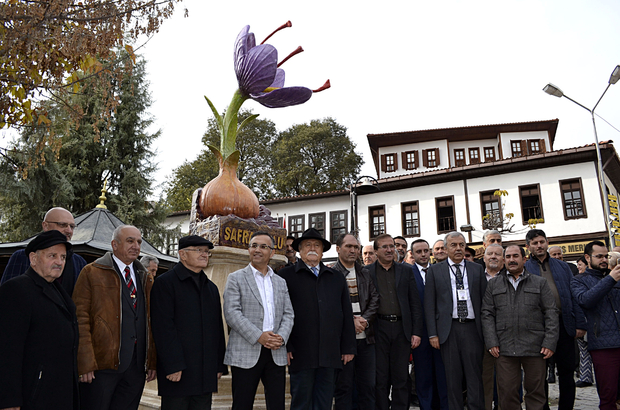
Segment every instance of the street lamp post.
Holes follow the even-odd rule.
[[[359,238],[358,211],[357,196],[358,192],[363,194],[375,192],[379,191],[378,181],[374,178],[370,176],[361,176],[350,186],[351,218],[351,228],[356,238],[360,239]],[[374,184],[370,182],[374,180]],[[363,183],[359,184],[360,180]]]
[[[617,65],[611,75],[607,86],[592,110],[569,97],[564,94],[558,87],[550,83],[543,88],[543,91],[550,95],[560,98],[564,97],[581,107],[590,112],[593,124],[596,151],[597,155],[597,163],[599,187],[603,202],[604,208],[604,219],[611,249],[615,246],[614,236],[611,232],[609,221],[610,214],[607,194],[605,188],[602,160],[597,133],[595,118],[594,114],[595,110],[611,85],[616,84],[620,79],[620,65]]]

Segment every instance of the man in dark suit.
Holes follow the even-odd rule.
[[[413,350],[413,354],[416,392],[419,400],[421,410],[448,410],[448,401],[445,370],[440,351],[431,346],[428,338],[428,334],[425,321],[419,347]],[[414,272],[416,283],[422,306],[424,303],[424,292],[427,273],[430,266],[430,250],[428,242],[423,239],[416,239],[411,246],[411,252],[414,258]]]
[[[378,291],[380,296],[380,303],[377,315],[376,342],[376,408],[380,410],[387,410],[390,406],[389,397],[391,385],[392,398],[391,410],[409,409],[408,366],[410,350],[417,348],[420,343],[423,330],[423,315],[420,299],[411,265],[396,263],[395,248],[394,240],[389,234],[378,235],[374,242],[374,247],[377,257],[377,261],[367,267]]]
[[[310,228],[292,243],[293,248],[300,253],[300,258],[295,265],[281,269],[278,274],[286,280],[295,316],[293,328],[287,344],[287,355],[289,362],[291,402],[291,410],[330,410],[333,399],[336,371],[352,360],[356,352],[355,330],[349,292],[345,278],[341,273],[325,266],[321,261],[323,252],[329,250],[331,245],[316,229]]]
[[[56,280],[62,274],[70,244],[62,233],[53,230],[40,234],[29,243],[26,249],[30,264],[24,274],[0,286],[0,409],[78,409],[77,362],[77,343],[78,333],[75,306],[68,294]]]
[[[81,404],[82,408],[93,410],[121,409],[134,410],[138,408],[145,382],[156,378],[154,347],[150,333],[149,314],[150,291],[153,279],[138,260],[142,239],[140,231],[135,226],[121,225],[114,230],[111,243],[113,252],[109,252],[84,268],[78,277],[73,294],[78,319],[79,331],[78,365]]]
[[[448,255],[447,260],[431,266],[427,273],[425,290],[424,309],[430,345],[440,350],[446,371],[449,405],[450,409],[463,409],[463,379],[465,379],[468,398],[468,407],[472,410],[484,410],[484,402],[482,375],[482,360],[484,347],[481,323],[481,306],[487,283],[482,267],[476,263],[468,263],[464,260],[465,238],[461,233],[453,232],[447,234],[444,241]]]

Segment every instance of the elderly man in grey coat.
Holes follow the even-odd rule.
[[[499,406],[503,410],[521,409],[519,397],[519,387],[521,383],[521,366],[525,372],[524,385],[526,392],[524,399],[527,410],[542,410],[546,402],[544,386],[547,359],[553,355],[559,335],[559,319],[555,301],[547,281],[543,278],[532,274],[524,269],[525,251],[521,247],[514,245],[506,248],[504,252],[506,271],[498,274],[489,281],[482,305],[482,322],[485,344],[493,356],[497,358],[496,366]]]
[[[224,293],[224,316],[231,330],[224,363],[232,367],[232,376],[233,410],[252,410],[259,379],[263,382],[267,407],[271,410],[285,410],[285,367],[287,363],[286,343],[293,327],[294,315],[285,280],[274,273],[268,263],[274,254],[274,239],[267,232],[255,232],[250,239],[249,248],[250,264],[243,269],[234,272],[229,275]]]

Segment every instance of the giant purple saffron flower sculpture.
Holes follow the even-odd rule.
[[[252,191],[239,181],[236,175],[240,153],[236,148],[236,135],[245,125],[256,118],[258,114],[251,116],[238,126],[238,113],[243,103],[248,99],[252,99],[269,108],[278,108],[301,104],[309,100],[314,92],[318,92],[330,87],[329,79],[320,89],[312,90],[305,87],[284,87],[285,72],[279,67],[291,57],[303,51],[300,46],[278,64],[278,51],[271,45],[263,43],[274,34],[292,24],[288,21],[268,36],[260,45],[256,45],[254,34],[249,32],[250,26],[245,26],[235,40],[234,67],[239,87],[235,92],[224,117],[220,115],[209,99],[205,97],[216,119],[221,135],[220,149],[209,145],[210,150],[217,156],[220,166],[220,174],[205,186],[201,195],[200,206],[202,214],[206,216],[233,214],[242,218],[255,218],[259,214],[258,200]]]

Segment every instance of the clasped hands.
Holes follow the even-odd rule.
[[[261,334],[258,340],[259,343],[265,347],[271,350],[276,350],[284,345],[284,341],[281,335],[276,334],[271,331],[266,331]]]

